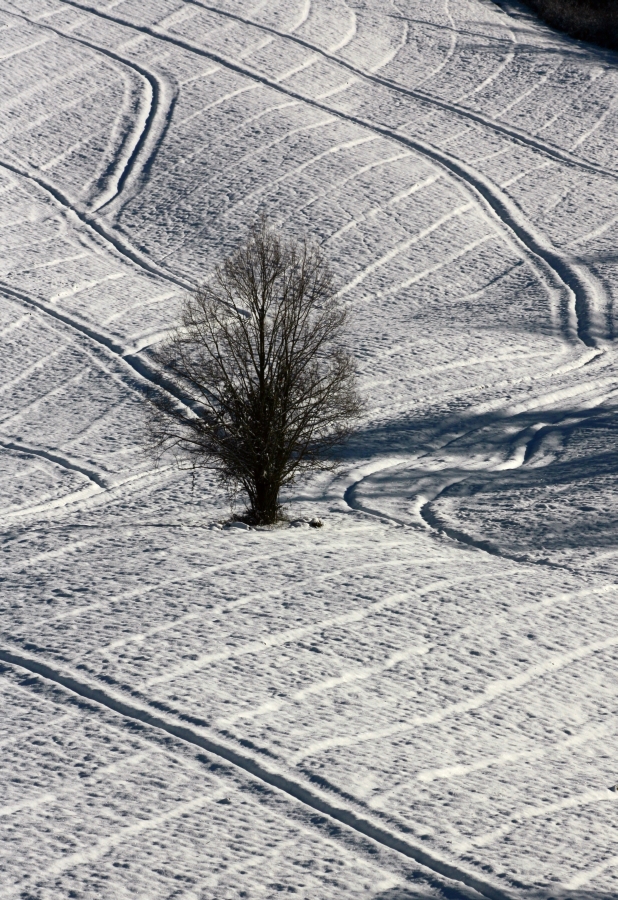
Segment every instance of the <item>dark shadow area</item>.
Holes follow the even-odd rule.
[[[473,30],[462,27],[460,22],[455,30],[453,26],[434,22],[426,19],[399,13],[390,15],[391,18],[436,31],[451,33],[456,30],[457,34],[473,40],[478,39],[478,44],[470,42],[469,49],[475,51],[483,51],[487,49],[487,42],[502,44],[510,43],[510,39],[505,36],[502,25],[495,24],[495,35],[488,32],[489,23],[485,21],[479,24],[484,30]],[[565,42],[565,46],[539,46],[526,40],[524,33],[518,39],[518,48],[521,53],[536,54],[558,55],[563,58],[573,57],[577,59],[581,59],[581,51],[576,46],[570,46]],[[526,4],[524,0],[519,3],[515,0],[480,0],[489,6],[498,6],[508,15],[520,15],[524,12],[529,15],[532,3]],[[605,52],[613,48],[603,45],[587,48],[588,52],[600,56],[604,59],[612,55]],[[474,26],[474,20],[470,20],[469,25]],[[538,15],[537,11],[532,12]]]
[[[519,414],[508,416],[499,411],[471,415],[463,405],[460,412],[457,408],[428,410],[426,407],[394,418],[373,423],[359,429],[352,437],[347,445],[338,451],[338,457],[347,464],[380,453],[429,453],[438,448],[444,449],[456,443],[461,447],[478,446],[480,442],[488,446],[504,447],[517,441],[520,433],[542,421],[546,427],[559,427],[563,420],[573,420],[569,427],[572,431],[580,424],[595,420],[618,430],[618,409],[606,408],[583,409],[577,406],[564,406],[552,409],[537,409]],[[506,429],[516,434],[507,436]]]
[[[524,18],[524,12],[530,11],[544,21],[549,26],[578,40],[586,41],[601,48],[612,50],[618,49],[618,0],[488,0],[510,16]]]
[[[452,886],[446,886],[435,879],[435,884],[431,884],[433,889],[425,889],[421,887],[415,889],[401,886],[389,889],[373,896],[370,900],[443,900],[470,900],[475,897],[481,898],[481,895],[469,889],[465,893]],[[425,882],[433,880],[422,878]]]
[[[477,416],[432,414],[406,417],[367,428],[356,435],[346,450],[346,462],[374,455],[402,455],[402,464],[380,470],[349,487],[344,498],[352,508],[408,524],[418,523],[418,497],[426,498],[419,515],[430,527],[465,545],[470,545],[496,555],[562,567],[586,565],[612,575],[618,566],[618,409],[606,406],[589,409],[563,407],[550,411],[539,409],[509,417],[493,413]],[[483,458],[506,461],[484,467]],[[416,461],[406,463],[406,455],[418,455]]]
[[[439,521],[445,500],[449,501],[447,515],[453,516],[465,531],[468,523],[483,532],[484,537],[519,552],[542,548],[548,552],[572,549],[585,550],[608,550],[618,547],[618,419],[607,415],[587,418],[579,422],[545,427],[537,432],[527,445],[524,464],[512,470],[467,474],[464,480],[445,488],[431,509]]]
[[[612,49],[618,49],[618,0],[523,0],[524,3],[552,27],[567,33],[577,39],[591,42]]]

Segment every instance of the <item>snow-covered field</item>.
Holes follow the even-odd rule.
[[[2,536],[0,898],[212,898],[407,899],[474,898],[618,898],[618,639],[618,250],[618,56],[556,35],[509,0],[114,0],[0,0],[0,527]],[[183,291],[205,278],[262,209],[293,236],[307,233],[324,245],[352,315],[352,342],[369,411],[336,476],[315,477],[287,497],[293,516],[320,515],[326,526],[259,531],[215,528],[226,501],[207,474],[196,482],[169,467],[155,471],[140,449],[143,389],[154,374],[148,350],[172,326]]]

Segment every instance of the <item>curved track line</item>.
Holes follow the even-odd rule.
[[[393,832],[354,811],[336,803],[335,798],[291,778],[212,736],[202,727],[197,728],[178,720],[166,717],[158,711],[129,703],[123,698],[87,681],[71,672],[62,672],[48,664],[13,651],[0,649],[0,661],[42,677],[80,697],[87,699],[126,718],[143,723],[225,760],[263,783],[275,788],[303,804],[443,876],[471,887],[489,900],[511,900],[510,894],[458,866],[449,863],[415,845],[407,838]]]
[[[550,568],[573,571],[569,567],[548,561],[536,560],[525,555],[512,554],[502,551],[489,540],[479,540],[458,529],[446,526],[441,522],[431,509],[431,504],[437,500],[452,486],[454,482],[448,482],[448,484],[432,498],[425,503],[419,510],[419,514],[428,527],[436,534],[443,534],[460,545],[471,547],[499,558],[523,564],[543,565]],[[461,484],[466,478],[457,479],[456,484]]]
[[[444,534],[458,543],[473,547],[494,556],[520,563],[538,565],[568,571],[578,571],[567,565],[552,562],[546,559],[535,559],[525,555],[510,553],[496,546],[491,540],[475,538],[460,529],[445,525],[430,507],[453,487],[462,483],[472,476],[479,476],[490,478],[506,469],[519,468],[525,465],[535,456],[544,437],[552,431],[560,431],[568,427],[574,427],[569,417],[566,421],[562,419],[537,426],[528,426],[513,437],[509,444],[509,448],[522,451],[512,464],[507,463],[489,470],[471,470],[461,478],[451,479],[418,509],[418,513],[431,530],[439,534]],[[597,415],[598,406],[581,411],[579,423]],[[527,435],[526,441],[521,442],[522,435]],[[542,419],[548,419],[546,414]]]
[[[397,83],[361,69],[329,52],[295,35],[277,30],[235,13],[229,12],[196,0],[184,1],[226,18],[230,18],[257,29],[295,43],[312,52],[317,53],[360,78],[370,81],[433,106],[458,115],[508,137],[514,141],[531,149],[541,152],[570,167],[576,167],[584,171],[613,179],[618,181],[618,171],[606,168],[585,160],[572,153],[552,144],[540,140],[513,126],[503,124],[478,112],[448,101],[440,99],[419,88],[407,88]],[[87,11],[94,12],[92,8],[86,7],[70,0],[61,1]]]
[[[43,300],[15,289],[0,281],[0,292],[20,301],[45,313],[49,316],[78,331],[124,360],[127,360],[129,365],[134,368],[131,355],[125,348],[112,337],[94,329],[89,325],[61,311]],[[142,373],[135,369],[141,375]]]
[[[121,496],[126,499],[127,492],[131,490],[138,490],[143,491],[142,482],[149,481],[155,485],[163,480],[161,472],[165,472],[171,467],[167,466],[154,471],[139,472],[128,477],[105,488],[99,489],[93,484],[55,499],[12,510],[1,511],[0,518],[4,524],[9,522],[16,523],[33,515],[44,513],[48,519],[56,512],[63,513],[69,506],[72,513],[77,509],[86,509],[108,503]],[[25,528],[29,527],[26,523]]]
[[[89,210],[93,212],[102,209],[118,197],[128,183],[138,181],[142,172],[151,166],[168,129],[179,90],[164,82],[155,72],[117,53],[83,38],[65,32],[48,24],[31,19],[23,13],[9,13],[36,28],[44,29],[68,41],[76,43],[119,63],[133,71],[147,88],[146,99],[142,98],[141,108],[136,121],[133,135],[122,140],[116,162],[111,164],[100,179],[104,184],[101,194]]]
[[[334,53],[346,47],[354,38],[357,32],[357,19],[356,14],[353,8],[349,7],[345,0],[343,0],[343,4],[350,15],[350,25],[347,32],[344,35],[337,43],[328,48],[328,52]]]
[[[186,290],[193,291],[194,285],[152,262],[125,239],[121,237],[102,219],[88,212],[76,203],[72,203],[64,193],[53,184],[36,173],[32,172],[4,159],[0,159],[0,167],[5,169],[35,184],[55,201],[61,208],[76,216],[98,239],[102,239],[117,253],[147,273],[174,284]]]
[[[42,458],[66,470],[74,471],[86,477],[91,483],[104,490],[107,490],[109,486],[106,480],[98,473],[91,469],[85,467],[77,462],[57,453],[28,445],[22,443],[17,441],[8,441],[0,439],[0,446],[21,453],[31,456],[32,455]]]
[[[410,599],[444,588],[446,583],[443,577],[437,581],[411,591],[398,591],[357,610],[328,617],[303,625],[274,632],[244,644],[228,646],[221,650],[210,652],[168,670],[163,674],[156,675],[137,685],[138,690],[168,683],[186,675],[194,674],[217,662],[234,659],[247,655],[256,655],[276,647],[298,642],[305,637],[332,628],[359,623],[384,611],[394,608]],[[467,575],[454,580],[458,582],[471,580],[474,576]],[[442,556],[433,558],[441,562]]]
[[[370,69],[371,74],[373,74],[391,63],[406,45],[408,40],[409,30],[409,26],[407,21],[404,21],[403,32],[398,45],[387,52],[380,62],[376,63],[377,64]]]
[[[593,803],[604,802],[616,802],[617,798],[609,788],[597,788],[567,797],[553,803],[543,803],[535,807],[526,806],[510,811],[511,820],[506,824],[490,832],[478,836],[473,839],[460,842],[457,848],[463,853],[469,852],[472,848],[484,847],[512,832],[524,822],[537,817],[548,817],[554,813],[577,808]]]
[[[116,359],[132,370],[132,376],[136,374],[149,383],[161,389],[166,390],[164,386],[165,378],[155,367],[149,365],[139,357],[139,346],[126,351],[109,336],[96,331],[85,323],[60,312],[41,300],[15,290],[0,281],[0,296],[4,295],[26,306],[26,308],[44,312],[51,318],[88,337],[91,341],[110,353]],[[73,344],[75,349],[90,360],[109,377],[123,386],[143,396],[146,386],[135,381],[134,377],[128,382],[124,377],[113,372],[92,352]],[[6,385],[0,391],[7,389],[36,370],[44,367],[49,359],[54,355],[58,355],[65,347],[59,347],[56,351],[39,360]],[[183,402],[181,397],[168,390],[178,401]]]
[[[431,80],[449,64],[456,50],[459,33],[457,29],[452,15],[450,9],[450,4],[449,0],[445,0],[444,5],[446,15],[450,22],[451,27],[446,30],[450,31],[451,36],[449,49],[445,57],[440,64],[415,84],[417,91],[421,85]],[[394,4],[402,18],[403,16],[398,8],[396,4]]]
[[[515,243],[549,293],[553,311],[559,314],[564,335],[571,340],[576,337],[589,346],[596,346],[597,338],[604,334],[604,323],[597,309],[601,299],[580,265],[573,263],[557,250],[528,223],[520,209],[502,190],[466,163],[421,140],[384,126],[336,109],[284,86],[268,77],[213,52],[149,26],[144,26],[82,5],[73,0],[62,0],[63,3],[167,43],[215,62],[226,68],[278,92],[412,149],[428,158],[455,177],[477,200],[486,213],[508,233],[504,238]]]
[[[106,654],[110,650],[114,651],[133,642],[142,643],[152,637],[168,631],[202,616],[205,610],[199,609],[143,631],[129,634],[106,644],[94,647],[85,652],[82,659],[86,658],[92,653]],[[227,601],[223,604],[208,609],[209,615],[213,618],[253,603],[258,599],[278,597],[285,594],[285,587],[278,587],[258,595],[252,594],[247,594],[233,601]],[[320,584],[345,576],[345,569],[341,568],[325,572],[294,581],[294,592],[316,583]],[[370,562],[355,567],[355,572],[367,570],[386,566],[383,559],[375,559]],[[256,712],[242,712],[230,719],[224,720],[223,725],[231,724],[233,720],[253,716]],[[402,549],[407,545],[402,543],[394,546]],[[404,566],[406,561],[401,560],[398,564]],[[433,559],[442,561],[442,556]],[[424,558],[422,563],[427,564],[428,560]],[[311,688],[304,691],[312,693]],[[413,656],[416,650],[409,653]]]
[[[352,510],[378,519],[383,522],[388,522],[403,526],[411,524],[391,515],[364,505],[357,501],[355,495],[356,489],[367,476],[363,476],[362,478],[348,486],[344,492],[343,499],[347,506]],[[384,469],[394,467],[400,463],[392,463],[384,466]],[[376,472],[382,470],[375,470],[370,474],[376,474]]]
[[[548,432],[565,428],[569,421],[565,424],[561,419],[537,426],[526,426],[509,440],[510,455],[506,461],[493,469],[472,469],[460,476],[447,478],[440,488],[417,509],[417,514],[435,535],[444,535],[459,544],[471,547],[497,557],[519,563],[543,566],[578,573],[576,569],[567,565],[532,558],[526,555],[510,553],[498,547],[489,540],[475,538],[463,531],[444,524],[432,510],[431,505],[449,491],[451,487],[462,483],[472,476],[491,477],[507,469],[518,468],[526,464],[536,454],[539,444]],[[354,481],[348,485],[343,494],[343,500],[351,510],[385,521],[410,527],[420,527],[412,522],[398,518],[390,514],[367,506],[357,500],[355,494],[358,487],[364,480],[386,469],[404,465],[406,458],[387,459],[381,464],[376,464]],[[429,452],[435,454],[479,429],[473,429],[434,447]],[[583,421],[597,414],[598,407],[590,407],[579,413]],[[411,462],[421,462],[428,452],[413,458]],[[598,351],[584,366],[604,352]],[[551,417],[551,413],[543,415],[539,410],[543,420]],[[522,443],[522,435],[528,435]]]

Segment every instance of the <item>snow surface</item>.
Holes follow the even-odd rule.
[[[308,898],[618,898],[618,611],[618,369],[615,348],[618,293],[618,56],[553,33],[511,0],[218,0],[0,0],[0,459],[2,548],[0,898],[256,898],[289,893]],[[290,233],[322,242],[352,315],[350,336],[369,410],[337,473],[300,484],[287,498],[292,516],[324,518],[324,529],[220,530],[212,524],[226,514],[225,499],[207,474],[196,482],[168,466],[154,471],[140,446],[143,388],[155,376],[149,350],[172,326],[183,292],[208,275],[262,209]]]

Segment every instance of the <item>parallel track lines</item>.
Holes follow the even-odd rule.
[[[474,110],[437,98],[431,94],[418,88],[408,88],[390,80],[358,68],[345,60],[295,35],[277,30],[248,18],[196,0],[185,0],[192,5],[197,6],[224,17],[230,18],[249,26],[274,35],[282,39],[291,41],[314,53],[318,53],[326,59],[347,70],[361,79],[373,82],[401,94],[409,96],[431,106],[447,111],[504,135],[517,143],[547,155],[571,167],[575,167],[587,172],[618,180],[618,171],[599,166],[547,142],[541,141],[514,127],[499,122]],[[88,8],[71,0],[61,0],[65,3],[94,12],[94,8]]]
[[[163,83],[160,75],[121,54],[48,24],[34,20],[21,13],[13,13],[17,17],[37,28],[46,30],[68,41],[79,44],[118,63],[134,72],[148,89],[142,102],[133,135],[125,140],[121,146],[116,165],[105,179],[106,184],[100,196],[89,211],[94,212],[112,203],[121,193],[129,182],[136,180],[140,173],[151,166],[171,121],[179,89]],[[158,133],[153,141],[151,137],[154,131]],[[147,147],[147,143],[152,143],[153,147]]]
[[[119,236],[115,230],[103,219],[88,212],[79,205],[71,201],[62,191],[49,181],[38,174],[5,159],[0,159],[0,167],[34,184],[54,200],[57,205],[75,216],[96,239],[104,241],[112,251],[128,260],[146,273],[174,284],[183,289],[191,291],[195,288],[191,283],[173,274],[170,270],[160,267],[135,248],[123,237]]]
[[[515,204],[498,188],[467,164],[431,145],[389,128],[334,109],[325,104],[285,87],[273,80],[208,50],[167,34],[159,29],[140,25],[70,0],[62,0],[68,5],[199,55],[281,93],[411,148],[431,159],[465,185],[485,209],[510,235],[546,286],[566,337],[573,338],[575,330],[583,342],[591,346],[605,330],[597,307],[606,299],[598,297],[599,284],[592,284],[580,265],[571,262],[553,247],[528,224]],[[138,255],[132,251],[99,221],[88,217],[86,222],[125,253],[131,253],[133,260],[138,261]],[[71,205],[56,189],[55,196],[65,205]],[[153,267],[140,258],[138,264]],[[24,174],[13,166],[13,171]],[[216,11],[215,7],[203,7]],[[170,280],[179,280],[167,275]],[[159,269],[156,274],[163,275]]]
[[[430,159],[441,168],[447,171],[471,193],[485,212],[498,226],[505,240],[515,245],[524,256],[548,291],[552,307],[566,338],[572,340],[577,336],[585,344],[593,346],[605,330],[597,307],[606,299],[598,297],[598,285],[592,285],[581,265],[573,263],[556,249],[527,222],[516,204],[484,176],[466,163],[421,140],[382,125],[336,109],[291,89],[245,66],[232,61],[221,55],[152,27],[141,25],[78,3],[73,0],[61,0],[65,4],[198,55],[278,92],[412,149]]]
[[[44,301],[22,291],[18,291],[0,281],[0,292],[29,307],[34,308],[87,337],[93,342],[106,350],[138,376],[137,387],[142,392],[150,387],[167,392],[179,402],[191,407],[192,401],[184,392],[153,365],[144,359],[139,353],[124,347],[112,337],[93,327],[89,324],[57,309]]]

